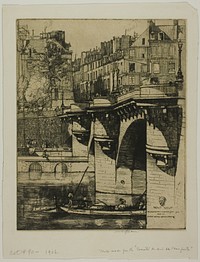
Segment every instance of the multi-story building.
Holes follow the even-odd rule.
[[[82,53],[79,62],[79,67],[74,68],[74,88],[77,100],[84,100],[91,99],[96,96],[106,96],[114,91],[121,92],[125,92],[143,85],[156,84],[172,84],[176,79],[176,75],[179,67],[178,50],[177,42],[181,34],[185,35],[183,24],[183,21],[172,20],[170,25],[157,25],[151,20],[149,20],[147,29],[139,36],[135,34],[134,36],[124,35],[121,37],[113,37],[113,39],[107,42],[102,42],[100,48],[96,48],[92,50]],[[185,70],[184,65],[181,69]]]
[[[82,98],[80,100],[86,99],[90,99],[95,96],[102,96],[106,95],[111,92],[113,88],[116,84],[116,77],[118,72],[117,61],[119,61],[123,58],[123,54],[130,46],[133,41],[133,37],[124,34],[121,38],[117,37],[113,37],[113,39],[107,42],[101,42],[101,47],[85,52],[82,52],[81,57],[79,61],[79,66],[74,67],[74,88],[77,95],[76,99]],[[77,64],[77,61],[74,61],[74,64]]]

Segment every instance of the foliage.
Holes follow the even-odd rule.
[[[25,96],[26,102],[27,102],[31,105],[29,106],[35,106],[44,107],[47,102],[49,101],[50,97],[50,87],[49,82],[50,84],[49,78],[43,74],[39,72],[34,73],[36,74],[31,75],[30,79],[29,79],[27,88],[25,92]]]

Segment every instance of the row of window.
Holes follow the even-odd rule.
[[[85,80],[89,81],[96,80],[99,75],[105,75],[105,74],[110,72],[109,69],[111,68],[107,67],[107,71],[106,68],[104,69],[97,70],[93,72],[88,73],[86,78],[84,77]],[[147,72],[147,65],[144,65],[142,64],[139,70],[140,71],[136,70],[136,63],[129,63],[129,72],[132,73],[137,72]],[[150,65],[150,72],[153,73],[157,74],[160,73],[160,64],[158,63],[152,63],[154,64]],[[173,62],[169,62],[168,64],[168,68],[166,68],[166,73],[168,70],[168,73],[174,73],[175,71],[175,63]]]
[[[123,57],[123,53],[121,52],[116,52],[111,54],[105,55],[102,57],[101,55],[95,58],[96,61],[90,61],[87,57],[84,61],[86,64],[87,62],[87,71],[92,70],[108,63],[109,63],[119,60]]]
[[[139,84],[139,80],[138,79],[139,75],[131,75],[131,74],[127,77],[128,76],[119,77],[117,80],[119,85],[135,85]],[[160,64],[158,63],[152,63],[150,66],[150,72],[154,74],[160,74],[161,72]],[[175,63],[171,62],[166,65],[165,71],[166,69],[165,73],[175,73]],[[82,91],[83,89],[86,90],[89,88],[91,88],[90,81],[93,80],[93,78],[89,78],[89,81],[86,83],[82,83],[81,87]],[[104,79],[102,78],[104,86],[104,88],[110,88],[110,77],[106,78],[108,79]],[[129,72],[131,73],[135,73],[136,71],[136,64],[134,63],[130,63],[129,66]],[[147,65],[141,65],[141,71],[142,73],[146,73],[147,71]],[[115,83],[115,79],[112,79],[113,83]],[[92,76],[95,77],[95,74]],[[94,80],[98,79],[97,78],[95,79],[94,77]],[[137,76],[137,81],[136,79]],[[163,72],[163,69],[162,70]]]
[[[110,63],[106,65],[100,67],[102,68],[98,68],[98,69],[94,67],[95,68],[88,68],[88,66],[86,67],[85,65],[84,70],[84,72],[89,72],[94,69],[100,73],[98,74],[102,73],[100,74],[110,73],[110,71],[112,71],[115,66],[115,65],[122,66],[123,64],[122,60],[121,62],[119,61],[120,62]]]
[[[85,73],[83,78],[84,78],[85,81],[92,81],[97,79],[100,75],[102,76],[106,74],[109,74],[110,72],[110,67],[104,68],[102,70],[102,68],[93,72],[88,72],[87,74]],[[129,67],[128,72],[133,73],[131,72],[136,72],[136,63],[128,63]],[[141,67],[139,71],[141,70],[141,72],[147,72],[147,65],[141,65]],[[121,65],[123,64],[121,61]]]
[[[176,53],[176,47],[172,45],[171,46],[167,45],[163,46],[152,46],[151,49],[151,57],[174,57]]]
[[[129,55],[131,58],[136,57],[136,52],[135,51],[137,50],[133,49],[130,49],[129,54]],[[140,53],[142,52],[138,53],[137,54],[137,58],[145,58],[145,53]]]
[[[100,67],[103,66],[102,60],[98,60],[100,61],[96,61],[91,63],[87,65],[85,65],[84,71],[87,72]],[[131,57],[135,57],[136,54],[134,49],[131,49],[129,52],[129,56]],[[110,64],[107,65],[107,67],[106,65],[104,70],[108,72],[110,72],[111,68],[110,69]],[[145,58],[145,53],[141,53],[140,56],[141,58]],[[121,64],[122,66],[122,61]]]
[[[89,71],[99,67],[102,66],[102,60],[98,60],[100,61],[91,62],[90,64],[87,64],[87,71]]]
[[[159,74],[161,70],[160,69],[160,64],[158,63],[152,63],[154,64],[150,65],[150,73]],[[168,64],[168,73],[175,73],[175,63],[171,62]]]
[[[165,40],[165,34],[163,32],[157,33],[151,32],[150,36],[150,40],[158,40],[162,41]],[[142,45],[145,45],[146,43],[146,39],[144,38],[142,38]]]
[[[108,74],[110,73],[110,70],[112,70],[111,65],[108,65],[102,68],[92,72],[88,72],[87,75],[84,75],[84,79],[87,81],[91,81],[96,80],[98,76]],[[151,72],[156,73],[160,73],[160,64],[158,63],[153,63],[153,64],[151,67]],[[170,62],[168,65],[168,69],[165,69],[170,73],[174,73],[175,71],[175,64],[174,62]],[[136,63],[129,63],[129,72],[136,72],[136,67]],[[141,68],[137,70],[137,72],[147,72],[147,65],[141,65]],[[118,62],[118,66],[122,66],[123,64],[123,62],[119,63]],[[142,55],[144,55],[143,53]]]
[[[164,33],[162,32],[161,32],[157,34],[153,32],[151,32],[150,36],[150,40],[157,40],[155,39],[162,41],[166,39],[164,38],[166,38]]]
[[[104,57],[104,60],[100,60],[92,62],[91,63],[86,65],[87,67],[87,71],[89,71],[97,68],[108,62],[108,57]],[[170,50],[165,49],[165,48],[160,47],[155,46],[157,47],[152,47],[152,53],[158,55],[160,53],[162,54],[164,52],[168,54],[173,54],[173,46],[166,46],[170,48]],[[129,56],[131,57],[135,57],[136,55],[136,51],[135,49],[131,49],[129,52]],[[163,33],[159,33],[159,40],[164,40],[164,35]],[[145,53],[140,53],[142,54],[138,54],[137,57],[145,58]],[[146,39],[144,38],[142,38],[142,45],[145,45],[146,43]],[[150,39],[154,39],[154,38],[153,34],[151,37],[153,37]],[[159,48],[160,48],[161,51],[159,53]]]
[[[104,79],[102,79],[102,86],[100,88],[104,90],[108,89],[109,90],[111,85],[115,87],[116,87],[118,83],[119,87],[121,85],[138,85],[139,83],[139,76],[129,75],[130,76],[125,76],[117,78],[112,79],[112,83],[110,78]],[[94,88],[95,90],[95,84],[96,82],[93,83],[87,82],[80,84],[80,89],[85,91],[86,92],[90,90],[91,93]]]

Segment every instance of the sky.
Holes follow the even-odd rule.
[[[49,20],[51,19],[43,20],[19,20],[19,26],[27,25],[31,33],[34,29],[34,34],[38,35],[46,29],[46,33],[55,30],[61,30],[65,31],[65,36],[66,42],[70,42],[72,51],[74,56],[80,57],[81,52],[86,51],[92,49],[96,47],[100,47],[100,42],[105,41],[111,40],[114,36],[116,37],[125,34],[126,29],[126,34],[133,35],[134,31],[140,34],[146,30],[147,26],[147,20],[110,20],[106,19],[98,20],[81,19],[67,20],[69,19],[61,20]]]

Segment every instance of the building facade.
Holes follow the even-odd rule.
[[[125,93],[144,85],[155,84],[169,84],[175,81],[179,65],[178,54],[178,47],[177,43],[180,36],[186,33],[182,31],[184,27],[184,22],[175,20],[169,25],[157,25],[150,19],[148,28],[139,36],[136,33],[135,36],[124,35],[120,37],[113,37],[113,39],[107,42],[102,42],[100,48],[96,48],[92,50],[82,53],[81,57],[78,61],[79,66],[74,68],[74,88],[75,100],[79,101],[90,100],[95,97],[102,96],[106,96],[116,91],[121,93]],[[185,42],[185,40],[182,36],[182,41]],[[78,64],[76,60],[74,64]]]

